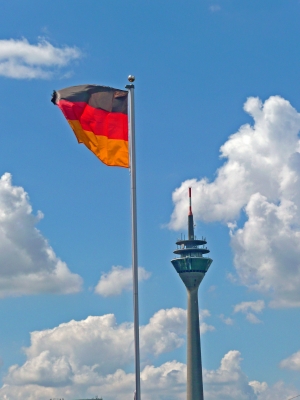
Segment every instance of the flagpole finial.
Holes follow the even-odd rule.
[[[128,81],[132,83],[133,82],[135,81],[135,76],[131,75],[128,76]]]

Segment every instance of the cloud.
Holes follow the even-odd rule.
[[[6,384],[0,390],[0,397],[6,400],[37,400],[47,400],[54,397],[63,398],[75,398],[82,397],[89,398],[97,396],[102,397],[106,400],[121,400],[125,398],[133,398],[135,382],[135,377],[133,373],[127,373],[123,370],[119,369],[112,374],[103,376],[97,372],[86,371],[82,376],[78,376],[75,382],[71,385],[63,387],[49,387],[38,385],[22,385]],[[150,365],[145,366],[141,371],[141,380],[143,399],[148,400],[155,398],[159,400],[167,400],[171,399],[180,400],[184,400],[185,396],[185,387],[186,365],[175,361],[171,361],[163,364],[157,367]]]
[[[215,285],[211,285],[207,291],[209,293],[215,292],[217,288],[217,286]]]
[[[185,342],[183,336],[186,331],[186,310],[178,308],[171,308],[173,309],[160,310],[151,317],[149,324],[141,328],[141,347],[149,354],[159,355],[160,354],[171,351],[182,346]]]
[[[123,356],[129,350],[134,353],[128,339],[128,324],[117,325],[111,315],[99,317],[89,317],[83,321],[72,321],[51,330],[35,332],[31,336],[31,346],[25,350],[27,360],[21,367],[17,365],[10,367],[3,386],[0,390],[0,397],[6,400],[36,399],[45,400],[55,397],[63,397],[67,398],[101,396],[108,400],[120,400],[126,398],[132,398],[134,387],[134,374],[125,372],[121,367],[124,363]],[[235,350],[231,350],[222,359],[219,367],[215,370],[204,370],[203,374],[205,386],[205,399],[210,400],[281,400],[296,393],[292,388],[288,388],[280,381],[270,388],[266,382],[250,381],[241,368],[241,353]],[[158,366],[150,364],[145,365],[141,372],[141,379],[143,398],[149,400],[155,398],[159,400],[184,400],[186,396],[186,365],[173,359]],[[174,311],[167,316],[172,325],[177,331],[178,314]],[[160,323],[161,319],[154,315],[151,324]],[[118,351],[121,355],[119,366],[115,359]],[[125,364],[134,360],[131,353]],[[134,333],[130,330],[131,339]]]
[[[242,359],[240,351],[235,350],[231,350],[222,358],[219,369],[213,370],[204,370],[204,382],[206,389],[205,398],[208,400],[281,400],[293,396],[297,393],[295,389],[287,386],[282,382],[278,382],[270,388],[266,382],[250,381],[246,374],[242,371],[241,364]]]
[[[232,318],[228,317],[227,318],[223,315],[225,314],[221,314],[219,317],[223,323],[224,322],[227,325],[232,325],[234,324],[234,320]]]
[[[140,328],[141,336],[140,340],[142,348],[145,353],[157,355],[171,351],[182,346],[185,341],[184,337],[186,333],[187,317],[186,310],[174,307],[170,309],[162,309],[155,313],[150,319],[149,324],[146,325]],[[205,319],[210,317],[210,311],[205,309],[200,311],[199,317],[200,321],[200,328],[201,334],[214,331],[215,327],[204,322]]]
[[[211,12],[217,12],[221,10],[221,7],[218,5],[211,5],[209,8]]]
[[[49,243],[35,226],[43,216],[41,212],[38,212],[37,216],[33,215],[28,195],[23,188],[12,185],[12,178],[9,173],[5,173],[0,180],[0,297],[27,295],[43,293],[73,293],[81,290],[82,280],[79,275],[71,273],[66,264],[57,257]]]
[[[240,351],[232,350],[225,355],[221,361],[220,367],[216,370],[204,371],[204,381],[209,388],[208,393],[209,391],[208,399],[225,399],[253,400],[256,398],[253,390],[249,383],[247,376],[242,371],[240,366],[241,360],[241,356]]]
[[[231,243],[234,253],[234,262],[239,282],[251,289],[272,296],[271,305],[275,307],[300,306],[300,293],[298,289],[300,281],[300,247],[299,243],[300,229],[300,145],[298,136],[300,128],[300,115],[289,102],[278,96],[272,96],[263,103],[257,98],[248,98],[243,109],[254,119],[254,125],[244,124],[235,134],[231,135],[220,150],[224,163],[217,171],[215,179],[211,182],[206,178],[198,179],[190,179],[184,182],[173,193],[174,208],[169,227],[176,230],[185,228],[188,203],[187,198],[187,189],[190,185],[193,189],[193,208],[195,218],[206,222],[219,221],[228,223],[231,236]],[[240,218],[243,212],[246,219],[244,223]]]
[[[253,389],[256,396],[257,400],[275,400],[290,399],[295,397],[299,392],[292,388],[285,385],[283,381],[279,381],[272,386],[270,388],[266,382],[251,381],[249,384]]]
[[[267,201],[267,198],[257,193],[251,197],[245,211],[248,218],[243,228],[235,230],[231,233],[232,239],[232,247],[234,251],[234,261],[239,278],[242,283],[247,286],[262,293],[273,292],[273,299],[271,303],[272,307],[300,306],[300,295],[299,291],[300,279],[300,232],[298,229],[298,212],[297,207],[293,201],[283,199],[279,205]]]
[[[234,313],[236,313],[240,312],[245,314],[246,318],[249,322],[254,324],[261,323],[262,321],[258,319],[256,315],[253,313],[261,313],[262,311],[265,307],[265,302],[262,300],[256,300],[258,301],[248,302],[243,302],[238,304],[234,306]]]
[[[199,316],[200,324],[200,330],[201,334],[203,334],[210,331],[210,332],[215,330],[215,327],[204,322],[204,318],[205,319],[211,316],[209,310],[205,309],[201,310],[200,310]]]
[[[125,268],[121,266],[113,266],[111,270],[107,273],[103,273],[95,289],[95,293],[96,293],[104,297],[115,296],[120,295],[123,291],[127,291],[132,290],[132,268]],[[139,281],[146,280],[152,275],[142,267],[138,267],[138,273]]]
[[[23,350],[27,358],[24,364],[11,366],[5,379],[5,383],[0,392],[0,398],[11,398],[18,399],[23,395],[30,400],[29,392],[40,398],[68,396],[89,396],[98,394],[110,398],[121,399],[124,394],[132,392],[134,385],[134,375],[125,373],[121,368],[126,368],[133,363],[133,327],[131,323],[117,324],[114,315],[109,314],[98,317],[90,317],[81,321],[72,321],[62,324],[55,328],[31,333],[31,345]],[[148,324],[140,327],[140,340],[142,361],[161,354],[172,351],[185,343],[184,337],[186,330],[186,310],[178,308],[160,310],[151,317]],[[163,393],[169,396],[173,393],[175,398],[182,398],[176,394],[178,389],[183,393],[185,383],[186,365],[172,361],[157,367],[146,365],[143,370],[141,376],[148,400],[158,390],[163,399]],[[201,319],[209,317],[209,310],[203,310]]]
[[[236,305],[235,304],[234,310],[235,314],[237,312],[241,312],[245,313],[249,311],[249,309],[257,313],[260,313],[265,308],[265,304],[263,300],[256,300],[258,301],[247,302],[243,302]]]
[[[22,366],[11,366],[9,373],[10,379],[18,383],[43,384],[44,376],[50,376],[54,386],[60,386],[63,378],[65,384],[74,378],[74,374],[79,374],[88,367],[91,371],[98,370],[105,374],[111,374],[119,368],[130,365],[133,361],[133,325],[129,323],[117,324],[114,314],[107,314],[102,316],[91,316],[84,320],[80,321],[73,320],[67,323],[62,324],[55,328],[31,333],[31,346],[24,350],[28,361]],[[186,310],[178,308],[160,310],[151,317],[148,324],[140,327],[141,355],[143,359],[152,355],[156,356],[173,350],[183,345],[186,328]],[[57,374],[58,385],[54,377],[53,373]],[[34,378],[32,371],[38,371]],[[43,372],[38,366],[43,365]]]
[[[249,322],[253,324],[258,324],[263,322],[254,314],[250,312],[251,313],[247,313],[246,316],[246,318]]]
[[[10,380],[20,383],[33,384],[43,384],[45,377],[51,377],[54,386],[60,386],[62,381],[67,384],[73,375],[88,367],[106,374],[112,373],[118,368],[130,365],[133,360],[133,325],[129,323],[118,324],[113,313],[101,316],[91,316],[81,321],[72,321],[62,324],[55,328],[31,333],[31,347],[24,349],[28,361],[22,366],[12,366],[9,372]],[[186,332],[186,310],[177,308],[159,310],[150,319],[148,324],[140,327],[140,343],[142,359],[172,351],[182,346],[185,341],[184,337]],[[34,377],[33,371],[39,371]],[[206,309],[204,319],[208,316]],[[39,366],[43,366],[42,371]]]
[[[50,78],[55,70],[66,66],[72,61],[81,57],[81,52],[75,47],[55,47],[44,39],[40,39],[37,44],[31,44],[24,38],[20,40],[11,39],[5,40],[0,40],[0,75],[11,78],[22,79],[37,79],[35,78],[45,79]]]
[[[293,354],[289,357],[285,359],[280,362],[280,367],[283,368],[291,370],[300,370],[300,351],[297,352]]]

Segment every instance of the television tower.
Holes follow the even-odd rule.
[[[187,297],[188,301],[187,314],[187,400],[204,400],[203,389],[202,366],[201,358],[200,333],[198,299],[198,288],[213,260],[207,257],[202,256],[210,252],[204,245],[207,243],[205,238],[197,239],[194,233],[194,225],[191,201],[191,188],[189,188],[189,202],[188,225],[188,240],[177,240],[177,250],[173,251],[180,257],[170,260],[187,288]]]

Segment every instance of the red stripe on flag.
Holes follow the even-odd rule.
[[[87,103],[83,102],[72,102],[65,100],[60,100],[57,104],[65,116],[67,120],[79,120],[79,119],[83,112],[85,107],[87,106]]]
[[[122,113],[109,112],[99,109],[94,108],[83,102],[70,102],[66,100],[60,100],[58,105],[68,120],[78,120],[84,130],[92,132],[96,135],[106,136],[110,139],[119,139],[128,141],[128,116]]]

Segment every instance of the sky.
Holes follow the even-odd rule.
[[[98,84],[124,89],[129,74],[135,75],[138,231],[142,400],[184,400],[186,388],[186,291],[171,263],[176,240],[187,229],[188,187],[192,187],[196,235],[206,237],[213,262],[199,289],[201,337],[205,400],[286,400],[300,394],[300,185],[300,57],[300,0],[293,0],[109,1],[70,2],[28,0],[24,2],[12,0],[1,4],[0,45],[0,105],[1,127],[0,164],[0,324],[0,400],[48,400],[55,397],[70,400],[99,396],[106,400],[133,399],[134,383],[133,318],[131,274],[130,178],[128,169],[105,166],[86,148],[78,143],[59,109],[50,102],[52,91],[79,84]]]

